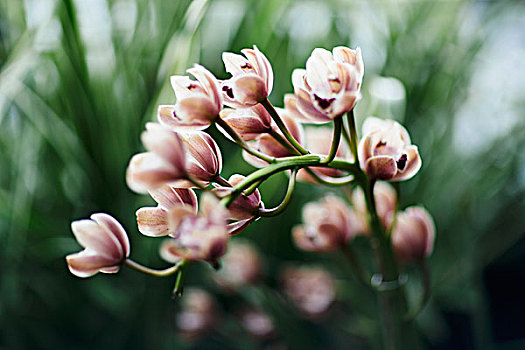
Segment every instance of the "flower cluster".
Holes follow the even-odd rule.
[[[241,287],[255,288],[261,279],[264,262],[255,248],[239,239],[230,239],[261,218],[280,215],[291,201],[298,180],[318,185],[339,186],[346,197],[330,194],[305,205],[302,212],[303,222],[292,229],[292,237],[297,247],[310,252],[345,252],[361,281],[371,285],[351,248],[354,237],[361,236],[371,240],[370,248],[380,259],[378,270],[390,263],[394,266],[386,282],[391,286],[399,276],[396,263],[422,262],[432,251],[435,233],[434,223],[429,213],[421,207],[411,207],[399,212],[397,191],[388,183],[407,180],[415,176],[422,166],[421,158],[406,129],[396,121],[370,117],[364,121],[361,138],[357,136],[354,108],[361,97],[364,74],[364,66],[360,48],[335,47],[332,51],[314,48],[303,69],[295,69],[292,76],[294,94],[285,94],[282,108],[275,108],[269,100],[274,84],[273,68],[263,53],[255,46],[241,51],[242,55],[226,52],[222,56],[226,70],[232,77],[221,81],[203,66],[196,64],[187,71],[191,76],[173,76],[170,80],[176,100],[175,104],[158,106],[157,121],[147,123],[141,137],[145,151],[131,157],[126,174],[127,185],[137,193],[149,194],[155,204],[136,210],[137,230],[146,237],[163,238],[159,251],[161,257],[172,265],[162,271],[146,267],[130,259],[130,246],[127,234],[120,224],[108,214],[93,214],[90,219],[72,222],[73,233],[84,250],[66,257],[70,271],[78,277],[89,277],[98,272],[115,273],[124,263],[139,271],[160,277],[176,274],[174,294],[181,294],[183,269],[188,262],[202,261],[220,270],[213,278],[226,292],[242,294]],[[334,278],[322,268],[290,267],[283,272],[280,280],[285,295],[304,316],[315,319],[324,316],[336,298]],[[213,329],[218,309],[211,297],[203,291],[190,290],[176,322],[184,337],[191,338]],[[220,133],[242,150],[242,158],[257,169],[249,174],[234,174],[226,178],[222,176],[223,160],[219,144],[206,129],[215,125]],[[267,209],[262,200],[260,185],[272,176],[282,172],[290,176],[281,204]],[[242,323],[248,332],[259,338],[266,338],[274,334],[274,326],[267,314],[248,307],[241,317]]]

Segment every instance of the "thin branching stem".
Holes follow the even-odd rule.
[[[284,123],[279,115],[269,100],[267,99],[261,102],[263,106],[268,112],[288,142],[296,148],[300,153],[304,155],[309,153],[309,151],[302,147],[298,141],[291,134]]]
[[[290,202],[295,188],[296,181],[297,169],[293,169],[290,175],[287,191],[281,203],[277,206],[271,209],[260,209],[258,214],[262,217],[267,217],[276,216],[282,213],[286,209]]]
[[[244,140],[223,120],[219,117],[217,117],[216,120],[217,125],[221,127],[234,141],[236,143],[244,150],[250,154],[269,163],[275,162],[275,158],[262,153],[248,146]]]
[[[182,261],[173,266],[167,269],[159,270],[147,267],[128,258],[125,260],[125,264],[134,269],[140,272],[157,277],[163,277],[171,275],[177,273],[182,266],[184,265]]]
[[[328,164],[332,161],[333,161],[337,153],[339,147],[341,136],[341,131],[343,124],[343,120],[341,116],[340,116],[334,119],[334,126],[333,137],[330,150],[328,156],[324,159],[322,161],[323,164]]]

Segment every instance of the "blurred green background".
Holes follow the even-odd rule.
[[[179,340],[173,319],[178,304],[170,298],[173,280],[147,277],[125,268],[116,276],[100,275],[84,281],[69,274],[64,256],[80,249],[69,229],[70,222],[100,211],[110,213],[126,226],[132,242],[132,257],[157,268],[165,266],[157,254],[158,240],[142,237],[136,229],[134,210],[152,203],[149,197],[136,195],[126,187],[124,174],[130,156],[141,150],[140,135],[146,121],[153,120],[157,105],[174,103],[168,76],[182,73],[197,61],[223,79],[226,75],[219,55],[224,51],[237,51],[255,44],[270,58],[276,78],[271,100],[281,107],[283,94],[292,91],[290,78],[293,68],[302,67],[314,47],[362,46],[365,63],[364,97],[357,107],[358,124],[368,115],[395,118],[407,127],[423,158],[423,168],[414,179],[401,185],[402,207],[422,202],[434,216],[438,231],[435,251],[430,260],[434,298],[416,323],[423,349],[525,349],[525,286],[525,147],[525,68],[525,3],[521,1],[332,0],[328,1],[259,0],[173,1],[121,0],[0,0],[0,349],[134,348],[163,349],[196,347],[204,349],[254,349],[253,342],[235,334],[236,322],[229,311],[240,301],[217,294],[223,309],[219,331],[194,345]],[[284,261],[316,261],[328,267],[341,282],[339,313],[322,324],[294,320],[278,311],[270,313],[281,329],[282,342],[292,348],[368,348],[375,345],[365,339],[377,333],[373,315],[354,312],[365,300],[334,256],[305,255],[294,248],[289,235],[291,226],[299,222],[301,205],[318,197],[328,189],[301,184],[286,215],[259,221],[245,232],[265,257],[267,285],[277,287],[276,273]],[[251,171],[232,144],[218,137],[225,159],[224,176]],[[193,264],[186,275],[186,284],[202,286],[216,292],[205,264]],[[263,186],[263,198],[268,206],[280,201],[285,177],[278,177]],[[409,292],[418,289],[416,274],[407,287]]]

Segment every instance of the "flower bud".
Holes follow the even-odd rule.
[[[336,297],[335,282],[331,274],[321,267],[288,267],[283,270],[281,281],[285,294],[299,311],[309,318],[320,318],[325,315],[329,308],[333,303]]]
[[[187,164],[186,166],[188,174],[199,180],[203,181],[206,183],[215,179],[220,173],[222,169],[222,156],[218,145],[210,135],[201,131],[195,131],[197,132],[181,133],[180,137],[187,150]]]
[[[72,222],[71,227],[76,239],[85,249],[79,253],[68,255],[66,259],[69,269],[74,275],[84,278],[92,276],[98,272],[107,273],[114,273],[118,272],[120,266],[130,254],[130,246],[128,237],[125,231],[118,221],[106,214],[99,213],[91,215],[90,219],[80,220]]]
[[[192,261],[196,261],[201,260],[216,264],[217,260],[225,254],[229,238],[226,223],[226,210],[213,195],[206,193],[201,197],[201,205],[199,213],[196,215],[192,209],[184,205],[173,206],[168,213],[168,221],[169,229],[173,238],[164,241],[160,249],[160,254],[166,261],[173,262],[182,259]]]
[[[333,49],[333,54],[324,49],[315,48],[306,63],[306,69],[295,69],[292,76],[297,106],[302,115],[312,123],[326,123],[353,109],[354,105],[360,97],[360,89],[364,71],[360,48],[354,50],[344,47],[337,47]]]
[[[254,284],[260,279],[262,268],[262,261],[258,252],[249,242],[241,239],[236,239],[229,244],[227,253],[224,256],[221,261],[222,266],[220,270],[214,273],[213,277],[216,282],[224,288],[228,290],[233,290],[246,285]]]
[[[219,114],[222,107],[222,95],[219,87],[219,83],[213,74],[202,66],[196,64],[193,68],[187,70],[187,72],[193,75],[197,80],[195,81],[186,76],[172,76],[170,80],[176,96],[177,102],[175,106],[163,105],[159,106],[158,115],[158,119],[160,123],[178,132],[183,129],[202,130],[208,127]]]
[[[221,113],[221,118],[245,141],[251,141],[256,139],[260,134],[267,133],[270,129],[272,124],[272,120],[270,115],[262,105],[258,104],[250,108],[234,109],[224,109]],[[219,127],[219,129],[227,138],[231,139],[231,137]]]
[[[334,251],[345,245],[357,234],[362,233],[366,230],[366,226],[361,217],[357,215],[355,211],[350,208],[341,200],[334,196],[327,196],[320,201],[309,203],[303,208],[303,225],[295,226],[292,231],[293,240],[298,247],[308,251],[323,252]]]
[[[412,178],[419,170],[421,166],[421,159],[419,155],[417,146],[412,145],[409,135],[405,128],[398,123],[392,120],[382,120],[378,118],[370,117],[365,121],[363,128],[363,137],[359,144],[359,156],[361,166],[370,178],[389,181],[400,181]]]
[[[245,49],[241,50],[245,57],[240,55],[227,52],[223,53],[222,58],[227,72],[231,74],[232,78],[222,82],[222,89],[225,104],[231,107],[238,108],[244,108],[253,106],[265,100],[272,91],[273,83],[273,70],[267,58],[254,45],[254,49]]]
[[[145,207],[141,208],[136,212],[138,227],[139,231],[144,235],[154,237],[165,236],[171,233],[168,224],[168,213],[171,208],[181,205],[186,205],[196,213],[197,211],[197,197],[192,189],[181,189],[172,187],[168,185],[164,185],[156,189],[148,192],[157,203],[157,207]]]
[[[391,222],[396,210],[397,202],[397,193],[393,186],[386,182],[378,181],[374,187],[374,194],[376,209],[379,218],[383,224],[384,228],[388,230]],[[364,220],[366,222],[368,215],[368,211],[364,193],[360,187],[356,187],[352,194],[352,203],[357,212]]]
[[[218,308],[216,303],[212,296],[207,292],[201,289],[195,288],[187,288],[184,292],[181,304],[181,309],[176,316],[176,324],[183,338],[191,340],[203,335],[210,331],[216,323],[217,319]]]
[[[142,134],[142,140],[146,149],[150,152],[140,153],[133,156],[128,167],[126,176],[129,187],[134,190],[141,193],[157,188],[167,183],[174,185],[185,181],[186,173],[186,151],[183,143],[178,133],[170,131],[158,124],[154,123],[149,123],[145,126],[147,130]]]
[[[391,237],[394,251],[399,260],[403,262],[410,262],[419,261],[430,255],[433,249],[435,234],[435,224],[430,214],[423,207],[410,207],[397,214]]]

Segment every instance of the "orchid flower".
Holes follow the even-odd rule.
[[[253,106],[265,100],[271,92],[273,87],[273,71],[270,63],[264,54],[263,55],[255,45],[253,49],[245,49],[241,50],[244,56],[227,52],[223,53],[222,58],[227,72],[231,74],[232,78],[222,82],[222,87],[224,102],[227,106],[238,108],[244,108]]]
[[[185,129],[196,130],[203,130],[209,126],[219,114],[223,104],[222,95],[218,82],[214,75],[202,66],[196,64],[193,68],[186,70],[198,80],[192,80],[186,76],[172,76],[170,80],[171,84],[176,96],[177,102],[174,106],[170,105],[160,105],[158,111],[158,119],[160,123],[176,131],[180,131]]]
[[[90,219],[79,220],[72,222],[71,227],[76,239],[85,249],[81,252],[69,255],[65,257],[70,271],[75,275],[83,278],[92,276],[98,272],[107,273],[115,273],[119,271],[120,266],[130,254],[130,246],[128,237],[126,232],[117,220],[107,214],[99,213],[91,215]]]
[[[417,146],[411,144],[410,136],[404,127],[395,121],[391,120],[384,120],[374,117],[370,117],[365,120],[363,127],[363,137],[359,144],[359,157],[361,166],[370,178],[389,181],[401,181],[410,179],[418,172],[422,164]]]
[[[306,69],[295,69],[292,78],[296,99],[296,105],[301,114],[312,123],[326,123],[352,110],[355,104],[360,97],[360,89],[364,73],[364,69],[360,47],[354,50],[344,47],[335,47],[332,52],[319,48],[314,49],[306,64]]]

